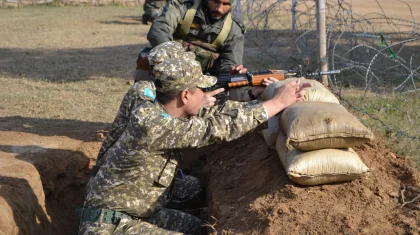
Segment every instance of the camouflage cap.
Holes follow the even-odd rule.
[[[195,58],[195,54],[191,53],[186,54],[185,50],[182,45],[181,43],[174,41],[168,41],[157,46],[150,51],[148,55],[149,64],[151,65],[155,65],[160,63],[166,60],[171,59],[183,57],[194,60]]]
[[[153,74],[155,79],[156,90],[163,93],[174,93],[179,92],[185,89],[196,87],[203,88],[207,88],[212,86],[216,84],[218,78],[211,76],[203,75],[200,63],[194,60],[189,60],[185,58],[179,58],[167,60],[159,64],[154,66],[153,70]]]

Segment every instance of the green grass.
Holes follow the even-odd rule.
[[[381,94],[370,92],[366,92],[356,89],[348,89],[342,91],[342,96],[349,102],[341,102],[347,107],[355,113],[365,125],[369,126],[374,132],[379,134],[385,138],[387,145],[393,149],[398,155],[410,157],[420,164],[420,118],[420,105],[419,94],[413,93],[408,93],[404,94],[398,93],[389,93]]]

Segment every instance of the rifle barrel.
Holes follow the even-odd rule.
[[[309,73],[305,76],[311,77],[313,76],[328,75],[340,74],[341,72],[341,70],[332,70],[330,71],[323,71],[311,73]]]

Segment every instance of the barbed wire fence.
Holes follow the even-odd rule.
[[[420,113],[420,43],[419,24],[410,5],[402,0],[396,0],[386,6],[378,0],[375,1],[375,12],[359,13],[353,10],[352,0],[326,0],[328,70],[340,69],[343,73],[329,77],[329,84],[333,92],[341,98],[343,104],[364,116],[376,121],[384,129],[386,134],[415,141],[420,146],[420,124],[416,115]],[[241,0],[240,12],[236,5],[236,13],[241,12],[241,19],[248,28],[246,47],[252,47],[257,49],[252,53],[258,62],[263,56],[265,61],[256,65],[260,67],[276,65],[286,67],[293,63],[303,65],[304,70],[317,71],[318,67],[317,54],[317,37],[315,1],[311,0],[269,0],[265,1],[253,0]],[[404,17],[399,18],[394,16],[390,5],[404,11]],[[344,91],[353,89],[359,91],[358,99]],[[397,123],[391,121],[388,116],[399,116]],[[376,105],[369,105],[372,100],[376,100]],[[395,97],[394,102],[390,101],[390,96]]]

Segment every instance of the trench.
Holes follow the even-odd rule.
[[[275,170],[279,165],[274,153],[269,151],[260,137],[255,135],[249,135],[229,143],[214,145],[196,149],[182,151],[182,159],[179,163],[185,174],[191,175],[199,178],[205,186],[205,195],[200,203],[191,206],[187,204],[184,211],[204,219],[210,233],[217,233],[221,229],[227,229],[237,226],[238,222],[245,222],[238,231],[247,233],[257,227],[262,230],[267,223],[266,219],[260,218],[257,213],[250,212],[247,207],[257,197],[267,192],[264,185],[270,184],[272,177],[273,171],[269,170],[264,173],[254,174],[261,168],[271,169]],[[75,151],[55,149],[37,154],[37,160],[33,163],[40,175],[45,196],[45,203],[46,211],[51,219],[52,234],[77,234],[79,222],[75,209],[83,203],[87,183],[90,171],[95,162],[92,156],[96,156],[96,151],[90,154],[83,151]],[[95,149],[99,148],[100,143],[95,143]],[[238,211],[242,212],[239,217]]]
[[[346,183],[308,187],[300,187],[289,180],[274,150],[267,148],[262,137],[254,134],[245,136],[232,142],[185,151],[180,165],[184,173],[199,177],[206,184],[207,222],[209,231],[213,234],[278,234],[282,231],[295,231],[297,222],[300,224],[299,233],[308,233],[333,231],[337,233],[344,232],[353,233],[361,228],[365,231],[379,232],[385,229],[394,229],[400,233],[416,234],[419,230],[420,212],[411,209],[400,210],[397,191],[399,183],[419,186],[420,174],[403,159],[389,157],[385,162],[383,158],[389,155],[389,150],[380,142],[365,145],[356,149],[365,162],[375,170],[370,177]],[[92,151],[78,150],[51,149],[41,153],[34,153],[24,156],[17,156],[22,160],[31,161],[39,173],[45,195],[45,207],[51,221],[52,233],[40,232],[39,234],[77,234],[78,218],[75,209],[83,203],[86,185],[91,167],[94,163],[92,156],[96,156],[100,143],[96,142]],[[309,220],[321,214],[326,221]],[[383,228],[375,225],[384,223],[388,226]],[[362,216],[364,220],[355,220],[358,216]],[[371,221],[367,225],[362,221]],[[18,234],[34,234],[22,232]]]

